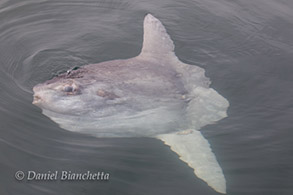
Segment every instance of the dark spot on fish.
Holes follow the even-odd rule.
[[[81,91],[79,87],[66,86],[63,90],[66,94],[67,95],[77,95],[81,94]]]
[[[57,75],[56,74],[53,78],[46,82],[46,84],[50,84],[60,80],[63,79],[68,79],[83,78],[85,74],[86,73],[89,71],[81,67],[75,67],[74,70],[71,70],[61,74]]]
[[[108,98],[106,99],[113,100],[117,98],[121,98],[120,97],[113,93],[106,91],[102,89],[99,89],[96,94],[101,97]]]
[[[71,86],[66,86],[64,89],[65,92],[73,92],[73,87]]]
[[[74,66],[76,67],[72,68],[72,70],[76,70],[80,68],[79,66]]]
[[[72,71],[77,70],[81,67],[78,66],[76,66],[72,68],[71,69],[66,71],[67,75],[69,75]]]
[[[75,68],[67,72],[65,76],[67,78],[73,78],[71,79],[76,78],[82,78],[84,77],[84,73],[88,72],[84,69],[77,67],[75,67]]]

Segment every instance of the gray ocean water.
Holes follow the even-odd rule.
[[[145,14],[151,13],[162,21],[175,44],[176,55],[184,62],[202,67],[212,82],[211,86],[230,102],[228,117],[215,124],[202,128],[202,133],[208,140],[224,172],[227,182],[227,194],[236,195],[293,195],[293,75],[293,0],[287,0],[158,0],[98,0],[94,1],[66,0],[0,0],[0,195],[56,195],[96,195],[207,195],[218,194],[194,175],[192,169],[178,159],[177,155],[161,142],[150,138],[135,138],[101,139],[64,130],[42,114],[40,109],[31,104],[33,86],[73,67],[115,59],[124,59],[138,55],[142,45],[142,24]],[[74,172],[91,171],[104,171],[110,173],[110,181],[17,181],[13,176],[17,170],[27,171],[32,170],[41,172],[66,170]]]

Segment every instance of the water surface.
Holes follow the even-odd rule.
[[[229,117],[215,124],[202,128],[202,132],[211,144],[227,180],[227,194],[272,195],[278,194],[289,195],[293,193],[292,145],[293,89],[293,2],[288,0],[257,0],[251,1],[239,0],[235,1],[223,0],[147,0],[117,1],[109,0],[95,1],[59,0],[43,1],[31,0],[22,1],[14,0],[0,0],[0,7],[0,173],[0,193],[4,195],[9,194],[35,195],[44,194],[68,194],[72,195],[93,194],[133,194],[204,195],[217,194],[203,182],[194,176],[193,171],[161,142],[150,138],[100,139],[64,130],[48,118],[41,114],[41,110],[32,104],[32,87],[70,68],[115,59],[122,59],[136,56],[140,51],[142,43],[142,25],[145,14],[151,13],[162,21],[176,46],[175,52],[183,62],[196,65],[204,68],[215,89],[231,103],[228,112]],[[46,171],[50,170],[93,171],[105,171],[111,174],[110,181],[106,182],[23,182],[17,181],[13,176],[17,170]]]

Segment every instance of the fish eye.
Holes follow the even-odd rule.
[[[71,86],[66,86],[64,89],[65,92],[73,92],[73,87]]]

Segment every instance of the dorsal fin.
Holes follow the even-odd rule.
[[[155,56],[170,55],[175,56],[174,51],[174,46],[173,42],[170,37],[167,33],[165,28],[159,20],[150,14],[147,14],[144,19],[144,29],[143,44],[140,56]]]

